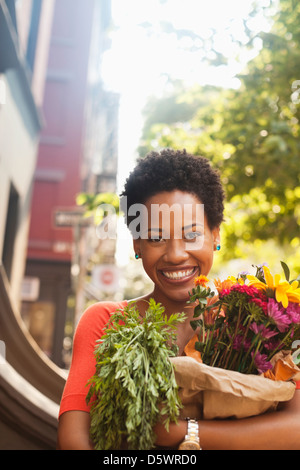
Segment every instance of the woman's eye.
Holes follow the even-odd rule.
[[[160,243],[165,240],[161,237],[153,236],[155,237],[152,237],[148,238],[148,241],[152,243]]]
[[[200,232],[194,231],[196,232],[192,231],[194,232],[189,232],[185,234],[185,239],[191,241],[195,241],[198,237],[202,236],[202,233]]]

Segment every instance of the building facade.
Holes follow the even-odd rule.
[[[71,274],[76,251],[74,223],[62,224],[60,216],[78,211],[75,198],[95,178],[99,182],[101,174],[89,171],[86,140],[90,127],[87,120],[96,116],[89,111],[92,88],[101,87],[101,79],[90,81],[91,63],[95,68],[95,54],[98,61],[97,74],[101,63],[101,55],[107,46],[107,30],[110,20],[110,0],[0,0],[0,262],[0,449],[54,449],[56,445],[57,418],[59,403],[66,376],[63,352],[65,332],[64,327],[74,295],[74,287]],[[105,126],[101,130],[103,142],[112,141]],[[107,116],[112,114],[111,101],[107,105]]]
[[[25,278],[22,308],[22,315],[30,332],[45,353],[60,367],[68,367],[68,352],[74,326],[74,311],[77,300],[78,276],[80,250],[84,252],[90,248],[83,240],[86,227],[82,227],[80,209],[76,204],[76,196],[82,191],[88,190],[93,193],[105,190],[115,191],[117,167],[117,131],[118,97],[104,90],[101,81],[101,61],[103,53],[109,45],[107,31],[111,23],[110,0],[59,0],[55,6],[43,103],[44,127],[41,134],[34,184]]]
[[[50,38],[55,1],[39,2],[32,0],[23,0],[17,3],[11,0],[0,0],[0,192],[0,333],[1,350],[0,371],[0,449],[29,448],[27,449],[53,448],[56,429],[57,397],[63,387],[64,379],[59,370],[53,366],[41,352],[29,334],[20,316],[22,282],[25,268],[32,194],[32,185],[37,159],[39,138],[43,123],[40,105],[43,97]]]

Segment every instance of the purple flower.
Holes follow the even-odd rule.
[[[266,351],[271,351],[271,352],[278,349],[282,349],[282,348],[284,345],[285,344],[281,342],[283,341],[277,340],[272,339],[264,343],[264,349],[268,350]]]
[[[267,370],[272,369],[272,364],[267,360],[267,356],[266,354],[262,354],[258,352],[257,352],[254,359],[254,363],[257,370],[260,374],[262,374],[267,371]],[[254,352],[252,352],[252,358],[254,354]]]
[[[265,327],[262,323],[261,325],[256,325],[258,324],[254,322],[250,325],[250,328],[256,335],[260,335],[262,339],[269,339],[278,334],[278,333],[273,331],[269,328]]]
[[[245,351],[247,351],[251,345],[251,340],[248,339],[243,336],[245,335],[236,335],[233,341],[233,346],[232,346],[234,350],[239,350],[243,347]]]
[[[292,303],[294,302],[289,302],[286,312],[288,316],[290,319],[291,323],[296,324],[300,324],[300,304]]]
[[[288,327],[291,323],[291,320],[289,315],[287,315],[284,308],[279,307],[279,305],[275,300],[271,298],[268,302],[267,309],[267,314],[269,318],[273,320],[277,327],[280,332],[285,332]]]

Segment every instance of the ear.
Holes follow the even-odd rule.
[[[214,249],[215,250],[218,244],[219,246],[220,244],[221,239],[220,234],[220,227],[217,227],[212,230],[213,237]]]
[[[133,240],[133,245],[134,251],[136,254],[140,254],[140,238],[136,239]]]

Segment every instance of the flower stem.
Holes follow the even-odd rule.
[[[291,328],[280,343],[277,346],[269,355],[268,357],[268,361],[270,361],[270,360],[277,352],[285,343],[286,339],[287,339],[291,336],[293,329],[293,327],[291,327]]]
[[[248,374],[250,374],[254,365],[255,358],[258,352],[262,342],[261,338],[258,342],[256,349],[253,355],[252,360],[249,367],[247,371]]]

